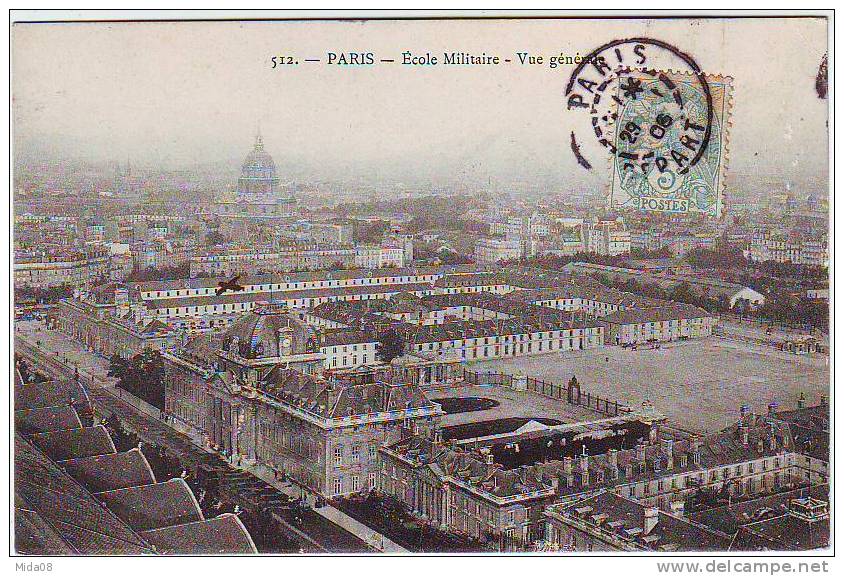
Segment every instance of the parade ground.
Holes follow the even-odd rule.
[[[799,356],[777,350],[772,347],[719,338],[711,337],[706,339],[664,344],[658,349],[626,349],[616,346],[608,346],[598,349],[565,352],[471,363],[468,367],[473,370],[502,372],[533,377],[561,383],[576,375],[584,390],[638,406],[647,398],[677,426],[691,431],[702,432],[717,430],[735,421],[742,403],[750,405],[754,411],[765,411],[769,402],[777,402],[782,410],[794,408],[801,393],[805,394],[808,405],[818,404],[822,395],[829,395],[829,356],[817,353],[807,356]]]

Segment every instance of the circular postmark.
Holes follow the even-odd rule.
[[[663,41],[647,38],[631,38],[611,41],[592,51],[575,67],[565,88],[568,110],[581,110],[589,113],[591,129],[600,144],[608,149],[622,169],[621,174],[629,173],[659,189],[676,190],[677,183],[704,155],[712,133],[713,108],[711,91],[704,74],[692,57]],[[686,70],[688,81],[677,81],[676,75],[664,71]],[[578,162],[583,165],[582,156],[578,148]]]

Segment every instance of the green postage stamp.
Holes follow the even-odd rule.
[[[621,75],[614,100],[617,104],[610,196],[611,207],[636,208],[643,211],[678,213],[696,213],[720,219],[724,203],[724,177],[726,168],[731,89],[730,77],[657,70],[629,70]]]

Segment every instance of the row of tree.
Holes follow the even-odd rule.
[[[133,270],[126,278],[126,282],[158,281],[161,280],[172,280],[185,278],[189,278],[190,265],[189,261],[178,265],[161,267],[160,268],[150,267],[139,270]]]
[[[163,358],[159,350],[147,349],[128,359],[115,354],[111,357],[108,375],[117,379],[119,387],[150,404],[163,410],[165,405],[165,371]]]
[[[53,304],[64,298],[69,298],[73,296],[73,286],[66,284],[44,288],[35,288],[28,286],[16,287],[14,291],[14,299],[16,304],[23,304],[30,302],[37,304]]]

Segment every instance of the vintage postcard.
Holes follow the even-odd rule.
[[[719,571],[700,556],[730,556],[729,574],[767,554],[783,555],[766,572],[824,572],[832,552],[831,241],[832,12],[699,14],[307,13],[76,13],[46,12],[11,13],[12,274],[13,286],[11,553],[22,557],[206,555],[536,555],[616,564],[633,555],[653,556],[652,572]],[[676,555],[691,555],[689,567],[656,563]],[[21,570],[43,570],[42,564],[19,557]]]

